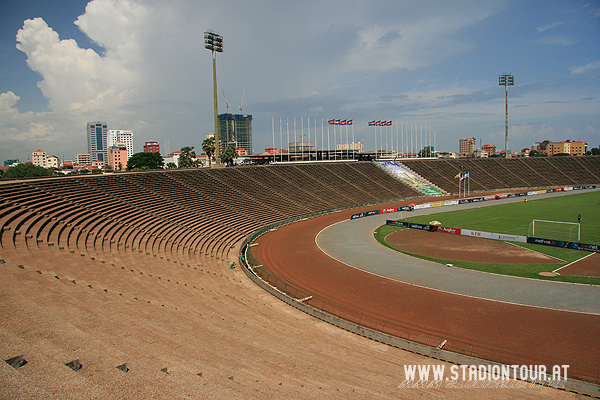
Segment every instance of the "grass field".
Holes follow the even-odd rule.
[[[419,216],[403,218],[403,221],[426,224],[434,220],[440,221],[442,226],[483,231],[527,236],[532,219],[538,219],[569,222],[577,222],[577,215],[581,214],[581,243],[600,244],[600,192],[584,192],[571,195],[537,200],[533,196],[529,196],[529,201],[504,204]],[[541,279],[556,280],[600,285],[600,278],[570,277],[571,276],[541,277],[538,272],[548,272],[588,255],[588,252],[539,245],[518,243],[523,247],[563,260],[564,264],[545,264],[523,265],[465,262],[436,259],[414,255],[418,257],[441,263],[451,263],[459,267],[495,273]],[[383,225],[376,230],[375,237],[379,242],[387,246],[385,237],[400,228]],[[405,212],[405,216],[411,213]]]

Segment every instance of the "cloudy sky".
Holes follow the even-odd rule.
[[[275,124],[276,147],[281,147],[279,120],[283,121],[281,140],[286,147],[286,121],[296,118],[297,134],[310,117],[312,141],[317,120],[317,146],[320,147],[321,121],[333,118],[354,120],[355,139],[364,141],[367,151],[375,148],[374,128],[366,126],[370,120],[394,120],[390,133],[409,126],[435,127],[437,150],[458,151],[458,138],[469,137],[504,148],[504,88],[498,85],[498,75],[508,73],[515,75],[515,86],[509,88],[510,147],[514,152],[542,140],[588,140],[593,148],[600,146],[600,0],[529,1],[399,1],[317,1],[255,0],[251,1],[133,0],[25,0],[0,2],[0,161],[12,158],[27,160],[28,154],[39,148],[67,160],[87,151],[86,122],[106,121],[111,129],[133,129],[136,153],[146,140],[157,140],[163,150],[177,150],[184,146],[200,147],[203,138],[214,130],[212,92],[212,57],[203,46],[203,32],[211,28],[224,36],[224,52],[216,56],[220,114],[226,111],[222,89],[231,103],[230,112],[238,112],[244,89],[243,113],[253,114],[254,152],[273,146],[273,119]]]

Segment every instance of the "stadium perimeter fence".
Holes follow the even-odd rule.
[[[318,318],[323,319],[340,327],[368,337],[374,337],[378,340],[399,347],[393,338],[397,338],[428,347],[496,363],[508,365],[545,365],[551,372],[554,365],[569,365],[569,379],[574,379],[596,385],[600,384],[600,363],[584,363],[579,360],[501,344],[489,342],[478,338],[467,337],[389,320],[378,316],[356,311],[311,292],[309,288],[302,288],[266,269],[252,254],[250,243],[260,236],[281,226],[332,212],[332,210],[325,210],[269,225],[255,232],[246,238],[242,244],[240,258],[245,271],[252,279],[256,278],[264,283],[263,288],[277,297]],[[368,330],[382,335],[367,335]]]

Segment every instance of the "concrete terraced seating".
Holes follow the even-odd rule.
[[[402,163],[426,179],[450,193],[458,193],[458,180],[454,177],[460,173],[469,173],[471,191],[489,191],[513,188],[537,188],[588,185],[600,183],[600,156],[586,156],[572,157],[539,157],[506,159],[498,158],[463,159],[419,160],[401,159]]]
[[[366,163],[328,165],[255,167],[234,169],[166,171],[33,180],[0,183],[0,304],[0,355],[9,363],[0,363],[0,398],[134,398],[333,398],[364,397],[397,398],[398,375],[388,373],[396,367],[400,356],[417,364],[422,357],[384,346],[333,328],[279,302],[250,281],[239,268],[230,269],[237,260],[236,244],[256,229],[276,221],[331,208],[419,194]]]
[[[0,398],[21,399],[123,399],[219,398],[224,399],[336,399],[363,398],[396,399],[405,395],[419,397],[432,394],[431,389],[399,389],[405,364],[444,363],[365,339],[324,323],[280,302],[250,281],[237,265],[237,244],[253,231],[270,223],[318,211],[357,204],[376,204],[386,199],[416,197],[420,194],[369,163],[350,163],[266,166],[207,170],[164,171],[7,182],[0,183],[0,357],[11,362],[0,362]],[[511,396],[566,398],[568,394],[541,387],[537,389],[510,389]],[[481,392],[434,389],[439,398],[481,398]],[[595,166],[586,164],[570,174],[587,176]],[[487,391],[484,397],[503,398],[505,391]]]

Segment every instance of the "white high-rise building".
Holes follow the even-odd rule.
[[[47,153],[44,151],[39,149],[33,152],[32,153],[32,164],[36,166],[39,166],[45,168],[47,167]]]
[[[133,154],[133,130],[111,130],[113,129],[107,131],[107,143],[108,147],[115,145],[117,143],[124,143],[127,149],[127,158],[129,159]]]

